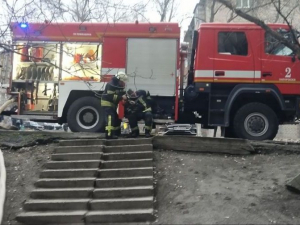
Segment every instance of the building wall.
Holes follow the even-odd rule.
[[[11,66],[12,68],[10,54],[2,52],[0,52],[0,65],[2,66],[0,69],[0,106],[5,102],[7,101],[9,97],[6,93],[7,90],[6,89],[9,85],[9,79],[11,72]]]
[[[192,43],[193,31],[198,29],[201,23],[206,22],[215,22],[224,23],[231,22],[229,23],[249,22],[238,16],[230,10],[224,6],[214,0],[199,0],[199,2],[196,6],[194,12],[194,16],[187,31],[185,35],[184,41],[188,43],[190,47],[188,57],[188,65],[191,61],[190,56]],[[266,23],[286,23],[282,17],[278,13],[274,5],[270,4],[270,0],[249,0],[249,8],[241,8],[241,10],[262,20]],[[289,15],[288,20],[290,24],[294,26],[299,32],[300,28],[300,0],[281,0],[282,3],[281,8],[283,15]],[[244,0],[231,0],[233,5],[237,5],[237,1],[246,1]]]
[[[278,13],[275,8],[273,4],[268,4],[269,1],[263,0],[250,0],[250,8],[242,8],[241,10],[262,20],[266,23],[286,23],[282,17]],[[299,6],[300,4],[298,0],[282,0],[283,5],[282,10],[283,15],[289,15],[288,20],[296,29],[300,29],[300,8]],[[235,15],[232,11],[217,3],[215,6],[215,11],[220,7],[221,7],[215,15],[213,22],[249,22],[240,17]],[[207,4],[206,9],[210,13],[206,13],[206,21],[209,22],[211,18],[211,10],[212,0]],[[238,0],[232,0],[233,4]]]
[[[197,30],[202,22],[219,22],[224,23],[231,22],[249,22],[238,16],[230,10],[216,1],[214,5],[214,0],[199,0],[199,4],[196,5],[194,12],[194,17],[191,22],[187,33],[185,41],[188,41],[190,34],[192,30]],[[249,0],[250,8],[241,8],[241,10],[262,20],[267,23],[286,23],[282,17],[278,13],[273,5],[269,3],[269,0]],[[300,4],[299,0],[281,0],[282,3],[281,8],[283,15],[289,15],[288,20],[296,29],[300,30]],[[231,0],[233,5],[236,5],[237,1],[241,0]]]

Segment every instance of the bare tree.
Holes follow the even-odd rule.
[[[176,0],[153,0],[153,3],[157,11],[160,16],[160,22],[167,22],[165,21],[171,22],[174,18],[176,14],[177,8],[178,7],[177,2]]]
[[[300,45],[297,37],[295,33],[291,31],[293,41],[292,42],[284,37],[283,35],[276,31],[272,29],[261,19],[257,17],[251,15],[241,9],[237,8],[233,5],[231,1],[227,0],[217,0],[218,2],[222,4],[238,16],[246,20],[254,23],[261,27],[276,39],[291,49],[298,58],[300,59]],[[281,0],[271,0],[271,2],[279,16],[285,21],[288,26],[292,29],[291,24],[289,20],[290,13],[286,14],[283,13],[281,5],[283,1]]]
[[[212,22],[214,22],[216,14],[220,11],[218,10],[221,10],[223,6],[222,4],[217,4],[217,0],[212,0],[210,8],[210,17],[209,21]]]
[[[86,22],[90,21],[99,22],[117,22],[139,20],[146,20],[144,15],[146,11],[148,3],[143,3],[143,1],[138,2],[133,4],[125,4],[123,0],[72,0],[63,2],[60,0],[41,0],[44,1],[52,12],[54,14],[58,15],[58,18],[63,19],[63,21]]]

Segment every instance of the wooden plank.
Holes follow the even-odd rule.
[[[237,139],[212,138],[203,137],[187,136],[157,136],[153,138],[153,145],[155,149],[173,150],[180,151],[185,151],[207,153],[218,153],[240,155],[249,154],[254,151],[254,149],[247,140]]]
[[[295,153],[299,154],[300,152],[300,144],[298,143],[285,142],[273,141],[250,141],[250,143],[258,153],[263,153],[265,154],[277,152],[280,153],[290,152],[291,153]]]

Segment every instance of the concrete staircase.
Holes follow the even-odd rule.
[[[40,173],[40,178],[35,184],[36,188],[30,195],[31,199],[24,203],[24,212],[17,216],[17,221],[27,224],[59,224],[63,223],[76,224],[110,223],[117,222],[145,222],[154,220],[153,200],[154,196],[153,183],[153,148],[151,139],[99,140],[87,140],[69,140],[60,142],[60,146],[56,148],[50,162],[45,165],[45,169]]]

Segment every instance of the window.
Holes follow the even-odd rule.
[[[245,32],[220,32],[218,36],[218,52],[221,54],[236,55],[247,56],[248,54],[248,43]]]
[[[86,43],[87,44],[77,43],[67,43],[63,45],[63,58],[62,65],[63,69],[62,74],[62,80],[81,80],[100,81],[100,72],[101,64],[99,58],[101,55],[101,46],[96,44],[92,44]]]
[[[250,8],[250,1],[252,0],[237,0],[236,3],[236,8]]]
[[[266,32],[265,35],[265,52],[266,54],[282,56],[292,56],[293,52],[290,48],[286,46],[282,43],[276,39],[270,34]],[[292,42],[291,32],[285,32],[284,33],[279,31],[284,37]]]

